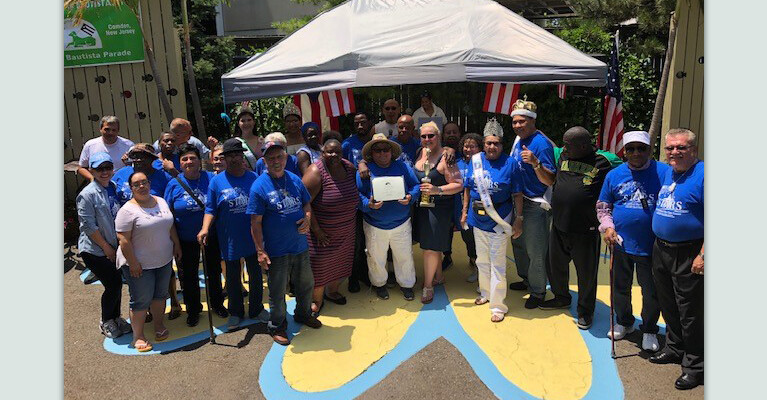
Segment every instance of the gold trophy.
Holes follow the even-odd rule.
[[[430,183],[431,181],[428,176],[432,167],[429,161],[430,153],[430,149],[425,147],[426,156],[426,160],[423,165],[424,171],[424,176],[421,180],[422,183]],[[421,199],[419,205],[421,207],[435,207],[435,205],[432,201],[431,195],[425,192],[421,192]]]

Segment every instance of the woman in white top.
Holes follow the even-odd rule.
[[[262,157],[262,149],[264,142],[262,137],[255,132],[255,117],[253,112],[248,108],[243,108],[236,117],[236,123],[234,136],[241,141],[245,150],[244,157],[250,170],[254,170],[257,160]]]
[[[127,281],[130,295],[130,312],[133,334],[133,345],[140,353],[153,349],[144,334],[144,321],[148,309],[152,311],[156,342],[169,338],[169,332],[163,323],[166,299],[168,298],[168,286],[171,273],[171,266],[174,256],[179,261],[181,257],[181,247],[174,225],[173,215],[164,199],[150,194],[150,181],[143,172],[134,172],[128,179],[133,197],[117,213],[115,224],[119,245],[117,252],[117,267],[122,269],[123,274]]]
[[[412,115],[416,128],[419,129],[425,123],[433,121],[442,132],[444,126],[447,122],[447,118],[443,110],[432,102],[432,97],[429,91],[424,91],[421,95],[421,107],[416,110]]]

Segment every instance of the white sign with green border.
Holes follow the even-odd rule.
[[[92,1],[85,9],[81,20],[75,25],[73,17],[73,10],[65,10],[64,29],[64,67],[75,67],[122,63],[144,62],[143,38],[138,20],[132,10],[124,5],[116,8],[107,1]]]

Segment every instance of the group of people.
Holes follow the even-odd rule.
[[[488,305],[491,322],[502,322],[509,308],[505,304],[506,289],[528,291],[526,309],[570,308],[569,263],[574,262],[578,287],[577,326],[589,330],[595,311],[600,234],[614,253],[616,321],[608,335],[618,341],[635,329],[630,294],[635,269],[642,291],[642,348],[653,353],[651,363],[681,363],[683,372],[675,384],[680,390],[695,387],[703,380],[703,162],[697,159],[695,133],[677,128],[665,134],[667,164],[652,160],[649,133],[640,131],[627,132],[623,140],[627,162],[616,166],[615,157],[595,149],[590,132],[579,126],[565,131],[561,150],[536,127],[536,104],[522,99],[513,105],[512,126],[516,137],[510,150],[503,149],[503,127],[493,118],[486,124],[482,134],[462,133],[459,125],[448,121],[425,92],[418,114],[402,115],[398,101],[389,98],[383,105],[384,120],[376,125],[367,111],[354,114],[354,132],[346,139],[311,122],[301,125],[300,109],[290,103],[282,110],[287,133],[273,132],[263,138],[254,131],[254,113],[244,108],[236,118],[235,136],[221,144],[210,137],[208,147],[192,136],[189,122],[178,118],[155,144],[133,143],[119,136],[119,121],[114,117],[101,118],[101,136],[88,142],[83,149],[81,175],[93,181],[76,198],[82,230],[78,246],[86,264],[103,283],[101,331],[109,338],[133,331],[133,347],[147,352],[152,346],[144,332],[144,321],[154,321],[155,342],[169,337],[163,319],[166,298],[175,299],[171,263],[176,260],[189,326],[197,325],[202,308],[198,273],[201,249],[210,280],[210,310],[227,319],[229,330],[239,327],[245,317],[241,259],[248,273],[248,318],[265,322],[275,342],[288,345],[285,296],[289,292],[296,298],[295,321],[317,329],[324,301],[347,304],[339,286],[348,277],[348,291],[357,293],[365,283],[380,299],[389,299],[388,289],[398,285],[405,300],[415,300],[416,275],[412,243],[423,249],[423,279],[420,299],[423,304],[433,302],[435,286],[445,284],[443,269],[452,265],[452,233],[459,231],[468,251],[469,282],[478,282],[476,306]],[[120,317],[121,278],[126,279],[130,294],[130,324]],[[506,282],[506,248],[510,240],[520,282]],[[662,312],[667,325],[665,347],[659,347],[657,322]],[[263,308],[262,270],[269,289],[269,312]],[[396,198],[391,198],[383,183],[395,186]],[[213,172],[202,169],[202,160],[207,159]],[[548,283],[555,297],[545,301]],[[222,270],[226,278],[225,292],[220,282]]]

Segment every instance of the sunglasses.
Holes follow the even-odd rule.
[[[421,138],[426,138],[431,139],[435,137],[437,135],[435,134],[423,134],[422,133]]]
[[[372,148],[372,151],[376,153],[382,153],[391,152],[391,148],[387,147],[375,147],[377,148]]]
[[[398,109],[395,107],[385,107],[384,110],[391,111]]]
[[[96,168],[95,169],[94,167],[95,171],[99,172],[112,171],[114,168],[114,166],[110,164],[111,165],[100,166]]]
[[[625,147],[625,151],[626,153],[639,152],[644,152],[648,150],[649,148],[649,146],[627,146]]]
[[[664,149],[669,152],[673,151],[675,149],[679,151],[685,151],[689,149],[691,147],[688,145],[679,145],[675,146],[665,146],[665,148]]]
[[[151,183],[147,180],[143,180],[141,181],[135,182],[130,185],[131,187],[135,188],[139,188],[143,186],[149,186],[150,184]]]

